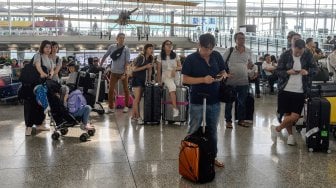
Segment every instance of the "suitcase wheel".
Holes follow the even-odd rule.
[[[331,152],[330,148],[329,150],[328,148],[327,153],[330,154]]]
[[[309,152],[313,152],[314,151],[313,148],[309,148],[308,150]]]

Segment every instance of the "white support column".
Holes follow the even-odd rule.
[[[245,25],[246,15],[246,0],[238,0],[237,3],[237,26],[236,31],[239,31],[239,29],[241,25]]]

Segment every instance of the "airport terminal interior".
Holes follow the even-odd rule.
[[[179,187],[183,188],[204,187],[266,187],[336,187],[336,101],[330,103],[330,121],[328,115],[328,130],[309,129],[308,113],[309,97],[305,102],[301,116],[292,127],[295,144],[290,144],[288,131],[282,130],[275,143],[272,139],[272,125],[280,125],[278,109],[278,82],[273,89],[262,65],[272,55],[276,61],[290,46],[293,33],[299,34],[304,41],[310,38],[317,44],[313,47],[320,50],[316,63],[319,68],[327,71],[327,80],[313,82],[313,84],[327,84],[329,89],[335,87],[334,95],[322,96],[323,86],[318,89],[320,96],[314,98],[336,98],[336,62],[332,62],[336,41],[336,16],[334,8],[335,0],[297,0],[136,0],[56,0],[52,1],[32,0],[0,0],[0,187],[70,187],[98,187],[139,187],[143,188],[156,187]],[[225,118],[225,103],[220,103],[219,121],[217,125],[217,160],[224,163],[224,167],[215,166],[215,179],[206,183],[198,183],[181,176],[179,171],[182,143],[188,133],[189,123],[190,97],[187,91],[183,101],[176,100],[180,117],[185,114],[181,122],[173,118],[169,119],[166,114],[173,114],[172,101],[166,101],[167,94],[162,91],[159,101],[161,107],[158,113],[160,118],[158,124],[145,124],[133,120],[132,104],[128,110],[121,105],[111,110],[108,101],[108,71],[113,61],[111,53],[102,65],[103,69],[95,73],[80,71],[76,85],[80,88],[80,79],[84,77],[94,81],[91,90],[94,99],[89,116],[94,129],[86,129],[77,121],[66,129],[58,124],[50,101],[44,112],[46,116],[42,124],[44,130],[34,124],[31,134],[27,134],[24,107],[28,101],[18,98],[18,91],[22,84],[19,79],[23,67],[27,65],[39,50],[42,40],[56,41],[60,49],[56,54],[67,72],[72,65],[82,71],[89,66],[90,59],[100,63],[111,44],[117,44],[118,33],[124,33],[126,45],[130,52],[130,61],[136,61],[139,54],[147,44],[152,44],[155,60],[159,56],[164,41],[169,40],[181,63],[198,49],[199,36],[205,33],[211,33],[215,40],[215,50],[223,54],[236,45],[234,35],[238,32],[244,33],[246,48],[250,49],[252,55],[248,62],[257,67],[256,75],[260,80],[258,92],[255,83],[249,83],[248,90],[249,96],[254,103],[250,109],[253,115],[242,124],[235,117],[235,106],[232,110],[233,119],[231,128]],[[307,146],[307,138],[316,133],[328,141],[329,147],[324,151],[310,151]],[[120,79],[114,91],[117,97],[125,98]],[[175,84],[180,88],[188,88],[181,84],[183,75],[179,71],[175,76]],[[140,102],[140,115],[145,118],[146,99],[145,95]],[[135,82],[129,81],[130,95],[134,97],[136,91],[130,85]],[[57,80],[63,84],[69,78],[68,74]],[[28,100],[39,100],[41,106],[45,105],[37,95]],[[158,97],[152,97],[152,102]]]

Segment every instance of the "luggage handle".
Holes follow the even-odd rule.
[[[205,134],[206,120],[206,98],[209,97],[209,94],[205,93],[199,93],[197,94],[203,97],[203,111],[202,115],[203,113],[202,117],[203,117],[202,123],[201,127],[202,125],[202,133]]]

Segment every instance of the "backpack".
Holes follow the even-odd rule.
[[[136,67],[137,63],[140,57],[141,59],[142,57],[142,63],[139,65],[143,65],[145,61],[145,56],[142,54],[141,54],[136,58],[134,59],[132,63],[130,63],[127,67],[126,73],[128,77],[133,77],[134,70]]]
[[[34,64],[34,56],[31,60],[30,63],[26,64],[23,68],[20,75],[19,80],[20,81],[24,84],[29,84],[34,86],[35,85],[41,84],[41,81],[40,74],[37,70]],[[43,64],[42,57],[41,55],[41,67],[43,71],[47,74],[49,74],[48,73],[47,66],[46,68]]]
[[[76,89],[75,91],[71,92],[68,98],[67,105],[68,109],[70,113],[75,113],[79,110],[84,106],[87,105],[86,99],[85,98],[80,90]]]

